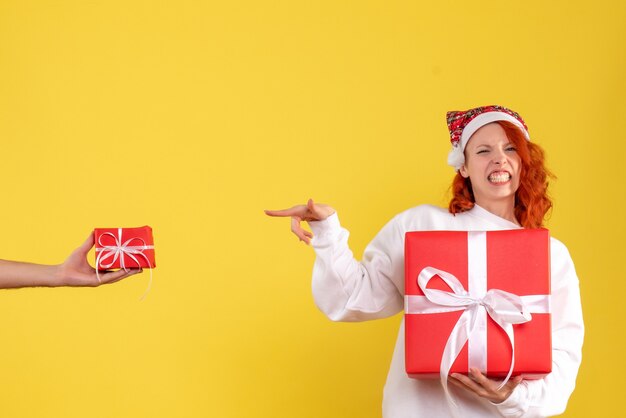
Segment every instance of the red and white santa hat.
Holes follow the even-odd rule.
[[[465,161],[464,150],[471,136],[480,128],[490,123],[498,121],[507,121],[512,123],[519,127],[529,141],[530,139],[527,126],[519,114],[507,108],[496,105],[491,105],[474,108],[466,111],[453,111],[447,112],[447,123],[450,134],[452,149],[449,153],[448,158],[448,164],[453,167],[458,171],[463,165]]]

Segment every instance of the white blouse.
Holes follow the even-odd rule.
[[[360,262],[356,260],[348,246],[348,231],[341,227],[336,213],[323,221],[309,223],[314,234],[312,243],[316,256],[313,272],[313,293],[317,306],[333,321],[361,321],[391,316],[403,310],[404,296],[404,237],[406,232],[424,230],[453,230],[478,231],[516,229],[520,227],[477,206],[466,212],[454,215],[439,207],[422,205],[401,213],[388,222],[367,247]],[[448,385],[464,418],[493,416],[516,417],[544,417],[562,413],[573,390],[581,359],[581,351],[584,332],[578,280],[573,263],[566,247],[556,239],[551,238],[552,338],[552,372],[541,380],[524,380],[503,403],[496,405],[469,392]],[[439,380],[415,380],[406,375],[404,364],[404,321],[399,332],[384,392],[383,413],[384,418],[436,417],[450,417],[450,411]]]

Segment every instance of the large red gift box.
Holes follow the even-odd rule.
[[[503,378],[508,375],[514,357],[512,375],[522,375],[526,378],[539,378],[551,372],[551,342],[549,232],[545,229],[521,229],[481,232],[453,231],[424,231],[407,233],[405,239],[405,335],[406,371],[410,377],[444,377],[450,373],[468,374],[469,367],[476,367],[490,377]],[[487,311],[504,307],[510,310],[496,315],[498,324]],[[513,316],[513,325],[503,324]],[[435,302],[427,298],[423,289],[428,293]],[[504,330],[509,327],[511,339]],[[516,304],[523,303],[523,309]]]
[[[155,260],[154,243],[152,232],[152,228],[148,226],[135,228],[96,228],[94,232],[96,259],[96,269],[101,270],[115,269],[123,268],[127,269],[138,268],[156,268]]]

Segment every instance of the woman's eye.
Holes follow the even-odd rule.
[[[487,153],[489,151],[485,149],[483,149],[478,151],[477,150],[477,154]]]
[[[514,147],[508,147],[507,146],[506,151],[516,151],[516,148]]]

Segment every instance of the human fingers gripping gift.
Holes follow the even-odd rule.
[[[551,343],[549,233],[546,229],[520,229],[499,231],[424,231],[407,233],[405,239],[405,335],[406,371],[410,377],[419,378],[440,377],[447,394],[447,376],[452,373],[468,374],[469,367],[476,367],[488,376],[508,380],[509,376],[520,375],[530,379],[543,377],[552,370]]]
[[[100,271],[115,269],[122,269],[145,268],[150,269],[150,280],[147,292],[149,290],[152,280],[152,269],[156,267],[154,243],[152,228],[148,226],[133,228],[98,228],[94,229],[94,234],[96,258],[96,270],[98,275]]]

